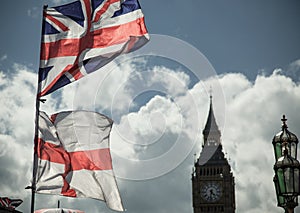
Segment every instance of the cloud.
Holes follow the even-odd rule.
[[[182,71],[175,72],[171,70],[164,67],[156,66],[151,70],[151,79],[148,80],[148,84],[153,84],[157,83],[161,84],[163,90],[166,90],[167,94],[171,96],[178,96],[186,92],[187,89],[189,84],[190,80],[189,76]]]
[[[300,59],[294,61],[289,65],[291,69],[297,69],[297,71],[300,67]]]
[[[300,59],[296,60],[290,63],[284,71],[283,69],[284,75],[285,75],[293,79],[294,81],[299,82],[300,80]]]
[[[30,185],[32,161],[33,136],[34,122],[33,118],[34,112],[34,90],[36,81],[36,77],[28,68],[18,65],[14,65],[14,69],[17,71],[17,75],[11,78],[1,74],[0,81],[1,92],[0,97],[2,105],[0,109],[1,118],[0,119],[0,142],[1,146],[0,163],[0,187],[2,190],[3,195],[12,196],[19,196],[24,197],[27,193],[23,190],[28,183]]]
[[[40,16],[42,13],[42,9],[38,7],[32,7],[32,8],[27,10],[27,14],[29,17],[36,18],[40,17]]]
[[[299,100],[300,96],[300,86],[287,77],[279,74],[275,71],[271,76],[257,76],[255,82],[251,83],[245,79],[245,77],[239,74],[234,74],[226,75],[220,78],[220,82],[226,96],[226,124],[223,133],[223,144],[231,159],[231,163],[234,167],[234,172],[236,183],[236,198],[238,209],[242,212],[267,212],[274,208],[275,198],[275,193],[272,181],[273,174],[274,156],[271,142],[273,137],[281,129],[281,118],[283,114],[288,115],[290,130],[299,135],[300,133],[297,127],[300,123],[300,118],[297,113],[300,106]],[[254,193],[253,188],[259,187],[260,193]],[[236,90],[234,93],[229,92]],[[239,85],[235,84],[239,81]]]
[[[63,89],[51,96],[47,96],[47,102],[41,108],[49,113],[69,109],[85,109],[106,112],[116,120],[111,135],[111,145],[115,171],[125,207],[129,213],[152,212],[192,212],[191,176],[194,153],[200,153],[202,141],[202,131],[208,114],[209,100],[208,87],[213,86],[213,104],[217,122],[222,131],[222,144],[232,167],[236,183],[236,198],[237,212],[277,212],[274,186],[272,181],[273,175],[274,156],[271,142],[274,135],[280,131],[282,114],[287,115],[289,130],[299,136],[300,116],[297,117],[300,106],[300,85],[280,72],[275,72],[269,76],[258,75],[253,83],[240,73],[223,74],[215,78],[204,79],[189,88],[190,76],[181,70],[172,70],[163,66],[143,67],[143,61],[122,64],[122,69],[118,67],[93,74]],[[0,185],[2,196],[17,197],[26,200],[18,209],[28,213],[31,193],[24,190],[31,178],[36,82],[36,75],[28,67],[16,64],[13,68],[15,74],[11,76],[0,75],[0,99],[3,104],[0,110]],[[86,199],[70,199],[57,196],[36,195],[36,208],[42,208],[56,205],[56,201],[60,199],[64,207],[81,209],[87,212],[110,212],[103,202]],[[150,90],[157,91],[145,99],[136,99]],[[216,83],[221,85],[222,91],[214,89]]]
[[[67,4],[65,3],[75,2],[72,0],[52,0],[50,1],[54,3],[53,4],[57,6],[58,5]]]
[[[3,61],[7,59],[8,57],[6,54],[0,57],[0,61]]]

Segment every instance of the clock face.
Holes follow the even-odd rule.
[[[222,194],[221,186],[218,183],[214,182],[211,182],[203,184],[200,190],[200,194],[203,199],[209,202],[215,202],[219,200]]]

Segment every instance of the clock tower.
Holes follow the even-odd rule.
[[[213,111],[212,96],[210,96],[210,106],[207,121],[203,133],[204,142],[202,148],[202,150],[199,157],[195,163],[195,167],[192,176],[192,182],[193,204],[194,213],[235,213],[235,189],[234,178],[229,164],[222,150],[221,137],[221,133],[216,122]]]

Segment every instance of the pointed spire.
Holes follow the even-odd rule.
[[[210,85],[210,91],[209,89],[210,97],[210,104],[212,104],[212,87]]]
[[[205,127],[203,131],[204,141],[204,145],[207,144],[207,140],[210,139],[211,139],[216,143],[218,143],[215,145],[219,145],[220,144],[220,140],[221,134],[217,124],[216,121],[213,110],[212,95],[212,90],[210,90],[210,105],[209,112],[207,120]]]

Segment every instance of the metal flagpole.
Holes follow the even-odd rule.
[[[36,142],[37,144],[38,137],[39,117],[40,99],[39,100],[38,94],[40,90],[40,86],[38,86],[37,92],[36,103],[36,107],[35,124],[35,128],[34,141],[34,145],[33,162],[33,169],[32,184],[31,189],[32,193],[31,200],[31,213],[34,213],[35,195],[36,183],[36,164],[37,158],[35,148],[37,146]]]
[[[32,195],[31,196],[31,213],[34,213],[35,203],[35,199],[36,181],[36,172],[37,154],[35,149],[37,146],[36,142],[37,144],[39,133],[39,125],[40,107],[40,101],[44,103],[45,101],[45,99],[41,99],[39,96],[40,90],[41,92],[41,87],[39,83],[39,71],[38,73],[37,89],[36,100],[36,104],[35,123],[34,142],[33,162],[32,184],[31,187],[25,187],[27,188],[31,188]],[[48,5],[44,5],[43,8],[43,12],[48,6]],[[43,13],[42,15],[42,24],[43,22]],[[42,50],[41,46],[40,48],[40,52]],[[41,34],[41,40],[42,38],[42,32]]]

